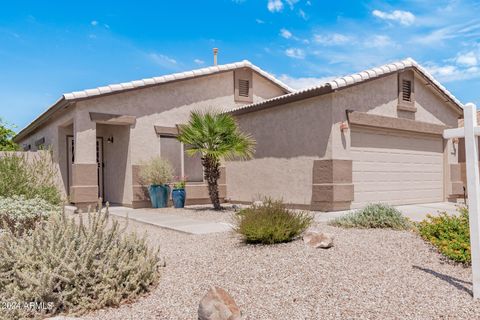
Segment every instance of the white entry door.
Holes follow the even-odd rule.
[[[98,197],[104,199],[104,172],[103,149],[103,138],[98,137],[96,141],[96,154],[97,170],[98,192]],[[72,165],[75,161],[75,144],[73,136],[69,136],[67,142],[67,150],[68,172],[68,180],[69,190],[72,183]]]
[[[354,200],[352,204],[352,208],[358,208],[372,202],[383,202],[395,205],[420,203],[441,202],[444,198],[443,168],[444,164],[443,147],[443,140],[441,136],[432,136],[383,130],[375,130],[364,128],[353,128],[351,134],[351,147],[354,190]]]

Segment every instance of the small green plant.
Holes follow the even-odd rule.
[[[58,188],[57,171],[52,161],[50,149],[31,154],[19,153],[15,152],[3,154],[0,158],[0,196],[5,197],[11,197],[17,195],[22,195],[27,199],[40,198],[45,200],[52,204],[59,205],[62,201],[62,197]]]
[[[441,254],[454,261],[467,264],[471,263],[469,224],[468,209],[464,207],[459,209],[459,215],[449,215],[446,213],[441,213],[437,216],[428,215],[426,219],[417,224],[418,231],[422,238],[435,246],[439,250]]]
[[[0,228],[8,228],[11,232],[21,234],[25,231],[34,229],[38,223],[47,219],[51,214],[60,212],[60,207],[51,204],[45,200],[38,198],[27,199],[23,196],[13,196],[10,198],[0,197]]]
[[[169,161],[166,160],[159,157],[153,157],[147,162],[142,165],[140,173],[140,177],[143,183],[147,185],[163,185],[168,183],[173,180],[173,168]]]
[[[7,231],[0,235],[0,301],[5,304],[22,302],[44,304],[47,308],[35,308],[3,309],[2,314],[7,319],[42,318],[60,313],[79,314],[109,306],[117,306],[125,301],[131,301],[149,290],[159,281],[159,250],[150,248],[145,237],[139,237],[134,233],[125,233],[116,220],[109,221],[108,209],[88,214],[85,222],[81,214],[78,221],[63,214],[52,215],[47,222],[20,237]]]
[[[286,208],[285,204],[281,201],[267,198],[261,205],[254,205],[241,211],[235,215],[235,231],[243,236],[245,242],[249,243],[272,244],[292,241],[310,226],[314,217],[304,212],[295,212]]]
[[[346,228],[389,228],[399,230],[406,230],[411,228],[411,224],[407,218],[403,216],[401,212],[392,206],[378,203],[379,204],[370,204],[362,209],[349,213],[342,217],[337,218],[330,222],[329,224],[334,226]]]
[[[173,188],[176,189],[185,189],[187,177],[176,176],[173,178],[177,181],[175,183],[174,181]]]

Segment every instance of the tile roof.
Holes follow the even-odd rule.
[[[310,87],[287,94],[259,102],[238,107],[229,111],[229,113],[236,114],[251,111],[247,109],[261,108],[279,104],[285,101],[294,101],[315,96],[361,83],[365,81],[401,71],[409,68],[413,68],[417,70],[422,74],[444,94],[461,109],[463,105],[459,100],[442,85],[424,68],[414,60],[411,58],[407,58],[407,59],[380,66],[353,74],[331,80],[316,86]]]
[[[165,83],[177,80],[182,80],[215,73],[233,70],[246,67],[250,68],[282,88],[287,92],[293,92],[294,90],[270,74],[258,67],[254,65],[248,60],[244,60],[240,62],[214,66],[178,73],[157,77],[150,78],[117,84],[110,85],[79,91],[64,94],[63,97],[67,100],[81,99],[106,94],[148,86]]]
[[[102,95],[116,93],[128,90],[167,83],[173,81],[191,79],[200,76],[210,75],[221,72],[230,71],[241,68],[249,68],[279,86],[287,93],[293,92],[294,90],[267,72],[247,60],[243,61],[227,64],[208,67],[189,71],[162,76],[122,83],[109,85],[100,87],[67,93],[63,94],[54,104],[50,106],[40,115],[30,123],[13,138],[17,140],[26,135],[58,110],[65,106],[70,102],[82,99],[97,97]]]

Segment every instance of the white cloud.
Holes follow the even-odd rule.
[[[255,20],[257,24],[263,24],[266,22],[260,19],[257,19]]]
[[[289,57],[297,59],[303,59],[305,58],[305,54],[304,50],[297,48],[290,48],[285,50],[285,54]]]
[[[388,36],[384,35],[375,35],[369,38],[368,38],[365,44],[366,47],[379,48],[389,47],[397,44]]]
[[[350,41],[351,41],[350,37],[338,33],[335,33],[327,35],[315,34],[314,37],[314,41],[317,43],[328,46],[331,45],[338,45],[346,43]]]
[[[280,31],[280,35],[284,38],[286,39],[290,39],[292,37],[292,33],[288,30],[284,28],[283,27]]]
[[[194,63],[196,63],[198,65],[202,65],[206,62],[200,59],[194,59]]]
[[[450,82],[475,78],[480,78],[480,69],[476,66],[464,67],[457,65],[449,64],[443,65],[439,65],[433,62],[425,63],[425,68],[435,77],[442,82]]]
[[[309,19],[308,18],[304,10],[300,9],[298,12],[300,17],[305,20]]]
[[[93,26],[97,26],[98,25],[98,21],[94,20],[93,20],[89,23]]]
[[[321,85],[333,79],[335,77],[323,77],[319,78],[313,77],[299,77],[297,78],[289,76],[285,74],[283,74],[279,76],[280,80],[294,89],[302,89],[310,87],[317,86]]]
[[[300,1],[298,0],[285,0],[288,4],[289,5],[291,10],[293,10],[296,3]]]
[[[415,17],[411,12],[407,11],[399,10],[395,10],[391,12],[386,12],[378,10],[374,10],[373,9],[372,14],[377,17],[384,20],[389,20],[398,22],[403,25],[407,26],[413,24],[415,20]]]
[[[478,58],[475,52],[471,51],[466,53],[460,54],[459,53],[455,59],[455,60],[457,64],[469,67],[476,66],[478,63]]]
[[[280,0],[268,0],[268,2],[267,7],[270,12],[278,12],[282,11],[284,6],[282,1]]]
[[[162,54],[156,53],[152,53],[148,54],[148,56],[154,63],[162,67],[167,68],[175,68],[177,65],[177,61],[174,59]]]

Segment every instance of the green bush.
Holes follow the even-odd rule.
[[[145,238],[141,238],[133,233],[125,233],[116,220],[109,221],[108,210],[88,214],[85,222],[80,215],[80,221],[65,216],[65,214],[51,215],[48,221],[39,226],[31,232],[19,237],[9,232],[4,232],[0,237],[0,301],[5,304],[15,302],[44,304],[47,308],[43,309],[5,309],[1,311],[6,319],[40,318],[60,313],[77,314],[109,306],[116,306],[125,301],[129,301],[148,291],[159,281],[159,262],[158,251],[149,247]]]
[[[245,242],[250,243],[273,244],[291,241],[298,236],[310,226],[313,221],[313,217],[303,212],[295,212],[286,208],[282,201],[275,201],[271,199],[267,199],[260,205],[253,205],[249,208],[240,211],[235,217],[235,231],[243,236]]]
[[[426,219],[416,225],[419,233],[423,239],[431,243],[445,256],[454,261],[469,264],[471,259],[468,210],[465,208],[460,208],[458,216],[450,215],[446,213],[442,213],[438,216],[434,216],[428,215]]]
[[[342,217],[337,218],[330,222],[331,225],[346,228],[389,228],[399,230],[411,229],[411,225],[408,219],[403,216],[400,211],[393,207],[385,204],[377,204],[370,204],[362,209],[349,213]]]
[[[23,196],[13,196],[10,198],[5,198],[0,196],[0,228],[4,227],[8,228],[12,232],[21,234],[26,230],[33,230],[37,224],[43,220],[46,220],[50,214],[61,211],[59,207],[51,204],[40,198],[27,199]]]
[[[11,197],[17,195],[22,195],[27,199],[40,198],[45,200],[52,204],[58,205],[62,202],[62,198],[57,186],[57,180],[56,171],[51,159],[51,153],[47,150],[28,155],[24,153],[7,153],[0,157],[0,196],[5,197]]]

